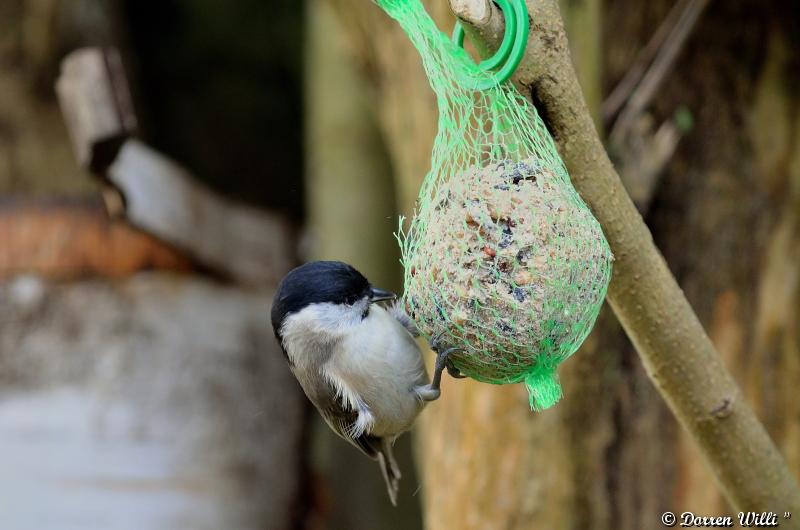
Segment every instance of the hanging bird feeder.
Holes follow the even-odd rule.
[[[561,396],[556,367],[579,348],[593,326],[610,282],[612,255],[599,224],[575,190],[551,137],[533,105],[509,81],[524,55],[531,24],[524,0],[496,0],[505,15],[506,33],[496,56],[477,65],[463,49],[464,29],[458,24],[452,40],[438,29],[419,0],[378,0],[379,5],[399,22],[419,51],[439,108],[439,124],[432,155],[431,169],[421,188],[416,213],[405,231],[402,220],[399,236],[405,273],[405,302],[408,311],[426,337],[453,348],[448,361],[464,375],[490,384],[526,383],[532,408],[539,410],[552,406]]]

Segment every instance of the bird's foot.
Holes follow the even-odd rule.
[[[460,348],[454,347],[444,349],[439,341],[441,335],[431,342],[431,346],[437,355],[435,364],[434,375],[430,384],[418,389],[417,393],[423,401],[433,401],[439,398],[441,394],[441,382],[442,374],[445,369],[453,378],[465,378],[455,366],[449,358],[450,354],[460,351]]]
[[[431,340],[430,343],[432,349],[437,355],[437,360],[440,355],[445,355],[444,365],[449,375],[454,378],[461,379],[468,377],[463,375],[457,367],[453,364],[452,359],[449,358],[449,354],[456,351],[461,351],[457,348],[448,348],[443,342],[443,338],[446,332],[442,332]]]

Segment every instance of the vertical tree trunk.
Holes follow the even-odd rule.
[[[798,98],[794,86],[797,68],[791,66],[798,44],[786,21],[792,8],[788,3],[769,6],[753,1],[742,4],[715,3],[654,106],[658,118],[668,117],[684,104],[696,115],[696,125],[665,174],[649,218],[655,236],[701,318],[796,472],[800,469],[798,414],[790,383],[798,379],[798,194]],[[646,378],[634,351],[607,310],[584,347],[562,367],[566,398],[555,408],[537,415],[528,411],[523,388],[490,386],[467,381],[445,380],[442,400],[425,411],[417,441],[424,482],[426,526],[431,529],[457,528],[494,529],[573,528],[658,529],[663,510],[718,514],[728,512],[709,472]],[[383,125],[407,213],[427,169],[435,126],[435,105],[414,49],[397,26],[376,8],[351,0],[329,0],[339,8],[378,90]],[[629,0],[613,0],[601,12],[592,2],[564,2],[570,29],[577,33],[571,41],[584,86],[595,106],[599,98],[592,89],[598,82],[596,36],[602,20],[605,64],[609,81],[621,77],[637,50],[632,41],[643,45],[671,6],[668,1],[643,4]],[[444,1],[425,3],[445,31],[451,26]]]
[[[306,95],[307,209],[308,213],[308,258],[341,260],[352,264],[368,277],[374,285],[397,291],[400,287],[399,250],[393,235],[397,228],[394,183],[377,117],[376,95],[364,70],[355,58],[344,29],[329,4],[322,0],[309,0],[307,4]],[[312,442],[315,467],[324,473],[329,513],[318,514],[332,528],[402,530],[417,528],[421,525],[419,498],[413,495],[418,483],[410,453],[410,436],[401,437],[395,448],[404,476],[399,497],[400,510],[395,510],[389,502],[378,466],[338,437],[313,413],[315,428]]]

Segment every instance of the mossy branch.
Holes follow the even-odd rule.
[[[730,503],[738,510],[792,512],[796,517],[781,520],[782,527],[800,529],[800,488],[766,431],[744,399],[738,386],[725,366],[654,243],[651,234],[628,195],[601,142],[583,97],[571,61],[567,39],[556,0],[528,0],[533,26],[526,56],[514,80],[533,100],[555,138],[576,188],[600,222],[616,258],[608,300],[636,348],[651,379],[682,425],[697,443]],[[502,14],[490,0],[450,0],[453,12],[471,28],[471,36],[478,41],[478,48],[493,49],[502,37]],[[471,17],[471,13],[483,13],[480,18]]]

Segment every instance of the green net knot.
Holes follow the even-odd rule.
[[[546,366],[548,367],[538,367],[533,370],[525,377],[524,382],[529,394],[530,405],[532,410],[537,411],[541,411],[549,408],[556,404],[562,396],[562,390],[555,367]]]

